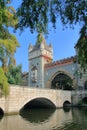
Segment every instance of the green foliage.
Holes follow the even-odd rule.
[[[15,53],[17,47],[19,47],[19,44],[15,36],[11,34],[10,33],[10,38],[8,39],[0,39],[0,45],[1,45],[6,49],[8,53],[13,54]]]
[[[18,48],[19,46],[18,42],[15,36],[11,34],[10,33],[8,29],[8,27],[13,27],[14,29],[16,25],[18,21],[18,20],[16,16],[16,13],[13,7],[8,5],[8,2],[9,4],[10,0],[0,0],[0,62],[2,63],[2,67],[5,73],[6,71],[7,73],[8,64],[12,62],[9,62],[13,60],[11,59],[14,59],[14,54],[16,50],[17,46]]]
[[[61,19],[64,24],[70,23],[68,24],[76,24],[78,21],[81,25],[82,23],[82,27],[84,24],[86,26],[87,19],[86,15],[87,11],[87,1],[85,0],[72,0],[74,1],[70,0],[62,0],[64,1],[59,0],[61,1],[61,9],[60,7]]]
[[[14,84],[17,85],[21,83],[21,77],[22,69],[21,71],[22,67],[20,64],[19,66],[15,67],[17,66],[10,66],[10,67],[6,75],[8,79],[8,83],[10,84]]]
[[[86,18],[87,8],[87,1],[85,0],[72,0],[74,1],[70,0],[22,0],[22,4],[21,5],[18,9],[17,14],[19,18],[19,24],[18,24],[21,29],[23,29],[23,27],[30,27],[31,31],[32,31],[36,30],[41,32],[42,30],[42,32],[47,31],[44,29],[47,29],[48,23],[48,22],[52,22],[54,27],[55,27],[56,21],[59,15],[61,19],[61,20],[64,25],[69,23],[70,25],[75,24],[78,22],[81,24],[86,26],[87,16]]]
[[[21,7],[18,8],[17,15],[19,18],[19,22],[18,26],[21,30],[25,27],[30,27],[31,32],[33,32],[35,30],[39,32],[44,31],[46,32],[47,29],[46,29],[48,21],[48,12],[49,6],[48,8],[49,4],[49,0],[45,1],[47,0],[23,0],[22,5],[21,3]]]
[[[58,17],[59,12],[58,12],[60,8],[60,1],[56,0],[22,0],[22,4],[21,5],[18,9],[17,11],[17,15],[19,19],[18,27],[22,30],[27,27],[29,27],[31,31],[31,32],[36,31],[40,33],[40,32],[44,32],[47,33],[48,31],[48,23],[51,22],[52,22],[53,26],[54,27],[55,27],[56,21],[57,15]]]
[[[9,28],[10,27],[15,28],[15,27],[18,22],[18,20],[16,16],[16,13],[13,7],[8,5],[10,2],[10,0],[0,0],[0,62],[2,66],[2,68],[0,68],[0,88],[2,93],[6,96],[8,94],[9,90],[6,76],[4,75],[7,73],[8,69],[9,68],[15,64],[14,54],[16,51],[17,47],[19,47],[19,45],[17,40],[15,36],[11,34],[10,35]],[[18,82],[17,79],[16,77],[16,82]]]
[[[7,81],[7,79],[4,73],[4,72],[0,66],[0,93],[6,96],[9,94],[9,85]]]
[[[78,103],[78,106],[82,106],[83,105],[83,101],[81,99]]]
[[[8,39],[0,39],[0,60],[2,64],[2,69],[3,67],[4,72],[7,72],[8,67],[10,64],[14,64],[14,53],[16,52],[16,48],[20,46],[19,45],[17,39],[16,40],[15,36],[10,34],[10,38]]]
[[[45,41],[44,37],[42,33],[39,33],[37,37],[36,45],[37,44],[41,44],[42,42],[46,42]]]
[[[10,37],[10,33],[9,32],[8,27],[12,27],[15,28],[15,27],[18,22],[18,20],[16,16],[16,13],[13,7],[8,5],[8,2],[11,0],[5,0],[7,1],[3,0],[0,0],[0,39],[5,39],[6,37],[6,39]]]
[[[82,69],[84,69],[84,71],[87,69],[87,36],[85,36],[85,33],[86,33],[86,28],[84,29],[84,27],[81,29],[81,32],[80,32],[80,37],[76,45],[76,48],[79,55],[78,55],[78,61],[81,66]],[[82,32],[84,32],[82,33]],[[84,33],[84,34],[83,34]]]

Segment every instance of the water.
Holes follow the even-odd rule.
[[[16,115],[6,116],[0,117],[0,130],[87,130],[87,108],[81,108],[79,109],[76,108],[72,109],[65,109],[67,110],[59,109],[55,110],[51,109],[30,109],[25,111],[20,114],[22,115]]]

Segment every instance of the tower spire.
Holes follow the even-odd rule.
[[[46,43],[46,42],[43,34],[41,33],[39,33],[37,37],[36,45],[40,44],[44,44],[45,47]]]

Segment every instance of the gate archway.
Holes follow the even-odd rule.
[[[68,73],[63,71],[59,71],[53,75],[51,81],[51,88],[54,89],[58,89],[67,90],[71,90],[76,89],[76,82],[75,78]]]

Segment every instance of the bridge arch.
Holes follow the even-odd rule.
[[[32,108],[54,108],[55,110],[56,106],[50,99],[43,97],[38,97],[31,99],[31,100],[26,102],[22,107],[21,110],[23,109]]]
[[[74,76],[68,72],[64,70],[59,70],[51,76],[50,80],[50,84],[51,88],[58,88],[59,83],[58,85],[58,83],[60,79],[66,77],[66,79],[70,80],[71,83],[72,81],[72,89],[76,89],[76,86],[77,82]],[[53,86],[53,82],[55,82],[55,86]],[[60,78],[59,80],[57,79]],[[63,89],[62,87],[61,89]],[[58,81],[55,81],[56,80]]]
[[[4,115],[4,112],[2,108],[0,106],[0,114],[1,116]]]
[[[63,108],[68,107],[72,106],[71,105],[70,101],[66,100],[63,104]]]
[[[87,96],[83,98],[82,99],[83,104],[87,105]]]

